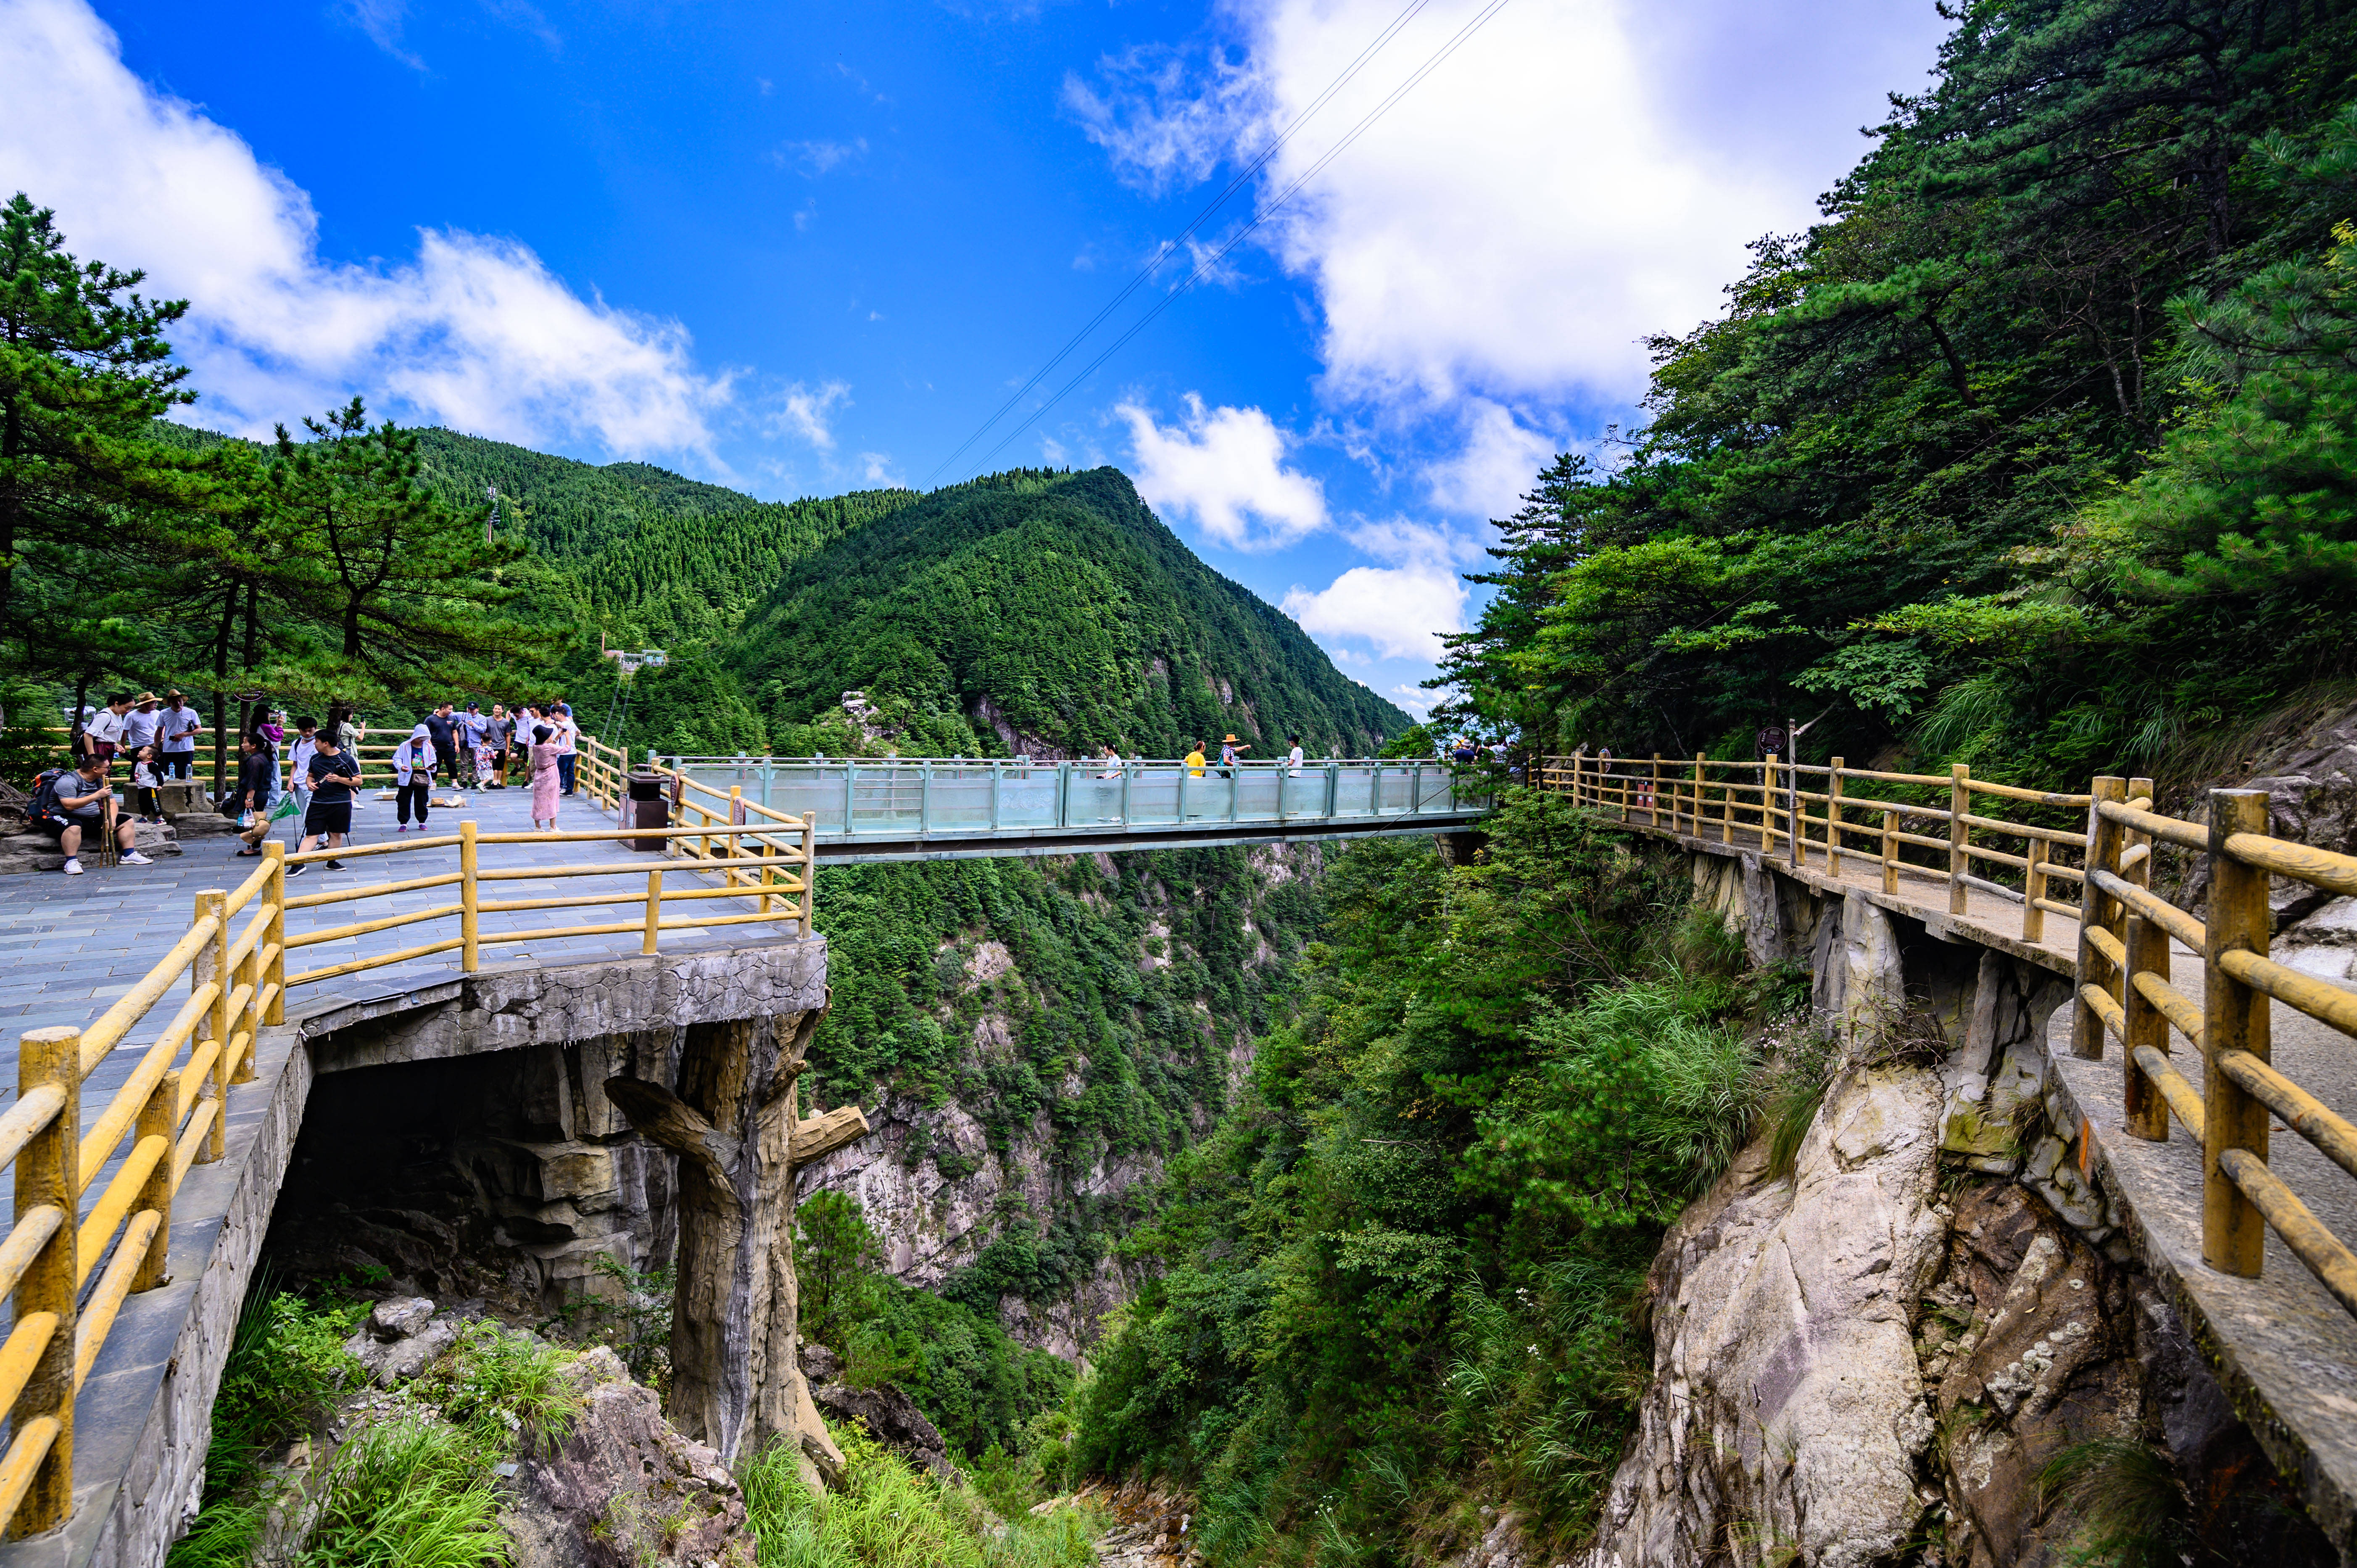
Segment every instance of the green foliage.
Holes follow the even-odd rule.
[[[483,1449],[469,1434],[425,1415],[406,1414],[366,1427],[339,1450],[304,1561],[307,1568],[476,1568],[508,1562],[511,1544],[498,1522],[499,1505]]]
[[[937,492],[790,563],[731,644],[730,659],[773,727],[810,724],[859,689],[899,731],[906,754],[1007,755],[998,725],[1074,756],[1107,743],[1159,756],[1182,756],[1189,742],[1235,732],[1267,755],[1297,732],[1309,750],[1366,754],[1407,723],[1400,710],[1341,675],[1288,618],[1206,566],[1155,518],[1117,470],[1073,474],[1016,473]]]
[[[342,1348],[367,1309],[365,1304],[312,1304],[296,1295],[274,1292],[265,1279],[257,1281],[239,1318],[214,1403],[201,1510],[188,1534],[173,1545],[168,1559],[171,1568],[226,1568],[244,1562],[264,1521],[269,1499],[262,1494],[264,1461],[273,1451],[306,1434],[323,1417],[360,1365]]]
[[[2192,1560],[2191,1503],[2185,1487],[2164,1453],[2127,1438],[2109,1437],[2087,1440],[2065,1447],[2045,1465],[2038,1476],[2041,1497],[2071,1520],[2072,1530],[2062,1560],[2079,1568],[2169,1568]]]
[[[1745,755],[1760,723],[1833,708],[1808,734],[1803,755],[1971,759],[1980,773],[2079,784],[2090,771],[2147,771],[2317,681],[2351,672],[2346,619],[2357,602],[2357,306],[2349,292],[2349,199],[2357,190],[2357,15],[2336,9],[2289,27],[2262,1],[1975,0],[1958,6],[1930,90],[1895,100],[1872,151],[1824,200],[1824,220],[1803,234],[1763,238],[1720,318],[1656,339],[1650,422],[1610,473],[1567,456],[1544,470],[1503,538],[1481,626],[1455,642],[1445,674],[1465,695],[1433,722],[1481,725],[1540,749]]]
[[[857,1386],[897,1383],[968,1458],[1023,1450],[1034,1423],[1063,1402],[1071,1384],[1071,1369],[1058,1358],[1020,1345],[1006,1334],[994,1316],[996,1294],[978,1303],[949,1298],[902,1284],[881,1273],[882,1251],[856,1202],[845,1195],[823,1191],[797,1205],[797,1268],[804,1333],[845,1356],[848,1377]]]
[[[565,1432],[582,1402],[565,1375],[574,1353],[487,1318],[467,1322],[447,1358],[422,1380],[419,1390],[483,1453],[503,1452],[513,1447],[547,1449]]]
[[[930,1477],[920,1475],[857,1428],[833,1433],[846,1459],[846,1485],[823,1498],[813,1498],[797,1476],[791,1455],[782,1445],[744,1461],[738,1468],[759,1568],[1089,1568],[1094,1560],[1082,1516],[1069,1508],[1038,1520],[1017,1510],[994,1528],[973,1494],[944,1489]]]
[[[1632,1417],[1648,1356],[1631,1313],[1635,1284],[1663,1223],[1725,1165],[1755,1117],[1759,1072],[1740,1026],[1759,1003],[1733,943],[1687,913],[1675,865],[1646,857],[1554,797],[1509,791],[1478,864],[1450,870],[1423,843],[1376,840],[1352,848],[1328,872],[1328,920],[1305,954],[1298,1011],[1263,1037],[1247,1092],[1208,1138],[1171,1161],[1158,1209],[1123,1246],[1153,1273],[1078,1393],[1071,1462],[1085,1472],[1175,1471],[1202,1492],[1204,1550],[1216,1558],[1258,1552],[1270,1532],[1398,1556],[1415,1529],[1472,1495],[1518,1499],[1538,1529],[1565,1542],[1582,1530]]]

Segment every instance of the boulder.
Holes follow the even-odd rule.
[[[751,1568],[756,1553],[741,1489],[714,1448],[685,1438],[663,1418],[655,1392],[632,1381],[612,1350],[600,1347],[583,1354],[569,1369],[585,1404],[561,1448],[520,1458],[506,1490],[501,1522],[513,1541],[512,1568]]]
[[[388,1389],[419,1375],[456,1344],[464,1316],[459,1310],[436,1315],[431,1299],[411,1296],[381,1302],[372,1309],[368,1321],[344,1346],[379,1386]]]
[[[963,1485],[963,1474],[949,1458],[947,1442],[903,1391],[889,1383],[857,1389],[844,1380],[844,1361],[826,1347],[805,1341],[800,1349],[800,1361],[816,1411],[837,1424],[856,1420],[884,1445],[952,1486]]]

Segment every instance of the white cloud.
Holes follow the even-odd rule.
[[[1326,589],[1313,591],[1296,585],[1284,596],[1279,607],[1315,638],[1361,640],[1381,657],[1436,661],[1443,651],[1440,636],[1463,630],[1468,594],[1455,564],[1474,548],[1467,542],[1441,530],[1399,519],[1361,524],[1349,534],[1350,542],[1363,553],[1392,564],[1354,566],[1340,575]]]
[[[1485,398],[1466,400],[1462,442],[1456,454],[1426,466],[1421,474],[1431,503],[1452,514],[1486,520],[1503,520],[1521,509],[1521,497],[1532,488],[1535,475],[1563,446],[1555,437],[1523,424],[1510,409]]]
[[[1114,413],[1130,425],[1134,480],[1142,497],[1167,514],[1185,517],[1217,542],[1239,550],[1274,547],[1294,542],[1327,525],[1327,505],[1318,481],[1284,465],[1290,438],[1258,407],[1208,409],[1200,396],[1189,392],[1180,423],[1166,427],[1158,424],[1150,411],[1132,402],[1118,405]]]
[[[1718,309],[1721,285],[1742,272],[1749,240],[1811,220],[1814,197],[1863,150],[1854,127],[1884,113],[1883,90],[1903,81],[1904,59],[1928,65],[1942,23],[1931,8],[1894,20],[1886,0],[1804,0],[1775,8],[1703,0],[1685,7],[1641,7],[1632,0],[1562,0],[1505,7],[1318,175],[1262,231],[1288,271],[1313,283],[1323,315],[1322,355],[1330,395],[1426,411],[1464,394],[1613,406],[1640,392],[1648,363],[1642,335],[1686,329]],[[1275,126],[1290,124],[1396,16],[1396,0],[1231,0],[1224,13],[1241,56],[1195,67],[1176,52],[1102,61],[1093,86],[1068,82],[1065,102],[1124,177],[1153,188],[1202,177],[1264,147]],[[1264,203],[1299,177],[1479,12],[1484,0],[1433,0],[1279,152],[1260,179]]]
[[[821,177],[844,165],[865,156],[869,146],[863,136],[848,143],[827,140],[789,141],[771,155],[771,160],[780,166],[797,168],[808,177]]]
[[[863,477],[867,484],[879,487],[906,488],[906,481],[893,471],[889,454],[870,451],[860,453]]]
[[[206,397],[196,418],[250,433],[361,393],[382,411],[525,444],[585,438],[618,456],[695,454],[716,467],[711,420],[731,399],[730,377],[698,371],[684,328],[576,294],[521,242],[454,231],[422,231],[415,260],[393,266],[334,264],[318,256],[316,215],[307,194],[194,106],[155,91],[124,67],[116,38],[81,0],[0,0],[0,189],[21,189],[50,208],[77,254],[149,272],[148,294],[193,302],[173,341]],[[398,19],[398,7],[378,5],[354,13]]]
[[[822,452],[831,452],[836,444],[828,418],[836,405],[848,402],[849,383],[832,380],[813,389],[798,381],[788,387],[770,425],[771,433],[795,435]]]
[[[403,33],[408,8],[407,0],[347,0],[344,9],[350,20],[382,49],[404,64],[419,70],[425,70],[424,60],[403,46]]]

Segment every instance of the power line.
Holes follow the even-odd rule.
[[[1504,6],[1508,0],[1493,0],[1337,143],[1283,190],[1222,246],[1080,372],[997,444],[983,459],[985,467],[1185,293],[1211,272],[1239,244],[1320,172]]]
[[[950,467],[1044,379],[1160,268],[1164,261],[1193,234],[1238,190],[1257,175],[1308,122],[1373,58],[1431,0],[1410,0],[1407,5],[1293,121],[1251,164],[1240,171],[1177,236],[1163,242],[1136,275],[1022,386],[1006,400],[974,433],[928,475],[921,488],[930,489],[934,479]]]

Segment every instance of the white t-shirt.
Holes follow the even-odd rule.
[[[160,727],[162,715],[160,712],[142,712],[134,708],[123,720],[123,749],[133,751],[154,743]]]
[[[553,739],[560,755],[575,753],[578,727],[574,719],[568,715],[557,715],[553,723],[554,735]]]
[[[115,714],[111,708],[101,708],[85,726],[85,734],[91,740],[120,745],[124,729],[124,715]]]
[[[1303,748],[1297,744],[1290,748],[1287,757],[1288,768],[1292,776],[1299,776],[1304,759]]]
[[[194,747],[193,736],[203,729],[204,722],[200,714],[191,706],[185,706],[177,711],[167,708],[158,711],[164,749],[171,751],[192,751]]]
[[[299,736],[293,742],[289,754],[291,789],[300,791],[307,791],[309,788],[307,770],[308,762],[317,751],[316,739]]]

